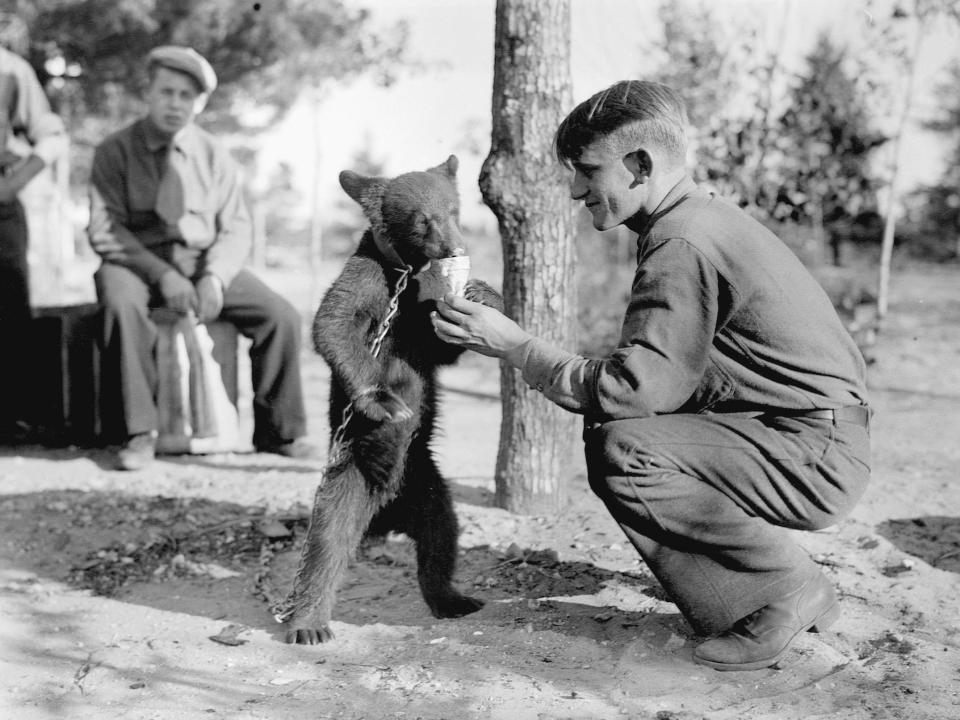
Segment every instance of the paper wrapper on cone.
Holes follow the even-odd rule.
[[[429,268],[416,276],[420,286],[418,297],[419,301],[438,300],[448,293],[462,296],[470,274],[470,256],[462,255],[453,257],[432,260]]]

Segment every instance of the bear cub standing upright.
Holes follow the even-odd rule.
[[[340,426],[349,407],[353,412],[344,429],[343,451],[337,454],[316,494],[310,525],[291,593],[277,617],[285,623],[287,643],[316,644],[333,638],[329,625],[335,595],[349,560],[365,533],[380,535],[392,530],[405,533],[415,542],[419,585],[424,599],[435,617],[457,617],[477,611],[484,603],[460,593],[452,585],[457,549],[457,522],[447,484],[436,466],[430,447],[437,407],[436,368],[455,362],[464,349],[441,342],[433,330],[429,314],[436,308],[433,300],[420,301],[417,274],[433,261],[463,253],[456,184],[457,158],[451,155],[444,163],[427,171],[406,173],[395,178],[366,177],[350,171],[340,173],[340,185],[361,207],[370,224],[355,252],[321,302],[313,323],[314,346],[331,368],[329,418],[332,431]],[[464,293],[468,299],[501,309],[501,297],[482,281],[469,280]],[[395,314],[375,358],[372,348],[394,301]]]

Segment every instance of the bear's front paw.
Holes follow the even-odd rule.
[[[287,628],[285,635],[285,642],[289,644],[304,644],[313,645],[328,642],[334,639],[334,634],[328,625],[324,624],[316,628]]]
[[[386,388],[376,387],[363,391],[354,401],[354,409],[366,417],[376,422],[399,422],[411,419],[414,413],[404,400]]]
[[[503,304],[502,297],[492,287],[482,280],[471,279],[468,280],[464,289],[464,295],[465,299],[483,304],[499,311],[503,313]]]

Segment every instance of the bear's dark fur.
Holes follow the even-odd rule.
[[[429,320],[435,301],[419,302],[416,272],[432,260],[462,253],[463,244],[458,224],[459,201],[455,183],[458,160],[452,155],[445,163],[424,172],[411,172],[392,179],[366,177],[344,170],[339,181],[346,192],[361,205],[370,224],[357,249],[323,299],[312,324],[314,345],[331,369],[330,428],[339,428],[351,400],[354,413],[345,431],[346,450],[328,470],[324,481],[317,491],[310,526],[284,619],[287,642],[313,644],[333,638],[329,625],[335,594],[348,562],[365,533],[380,535],[392,530],[405,533],[415,541],[419,584],[425,601],[435,617],[457,617],[479,610],[483,602],[461,594],[452,585],[457,549],[457,523],[447,484],[436,466],[430,447],[437,407],[436,368],[455,362],[463,349],[439,341]],[[377,358],[370,349],[401,278],[402,266],[413,268]],[[470,280],[464,294],[470,299],[500,308],[500,296],[483,282]]]

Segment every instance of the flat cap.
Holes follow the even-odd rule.
[[[217,87],[217,79],[216,74],[209,62],[191,47],[167,45],[157,47],[150,51],[147,58],[148,65],[157,64],[163,67],[185,73],[192,77],[198,84],[202,92],[209,93]]]

